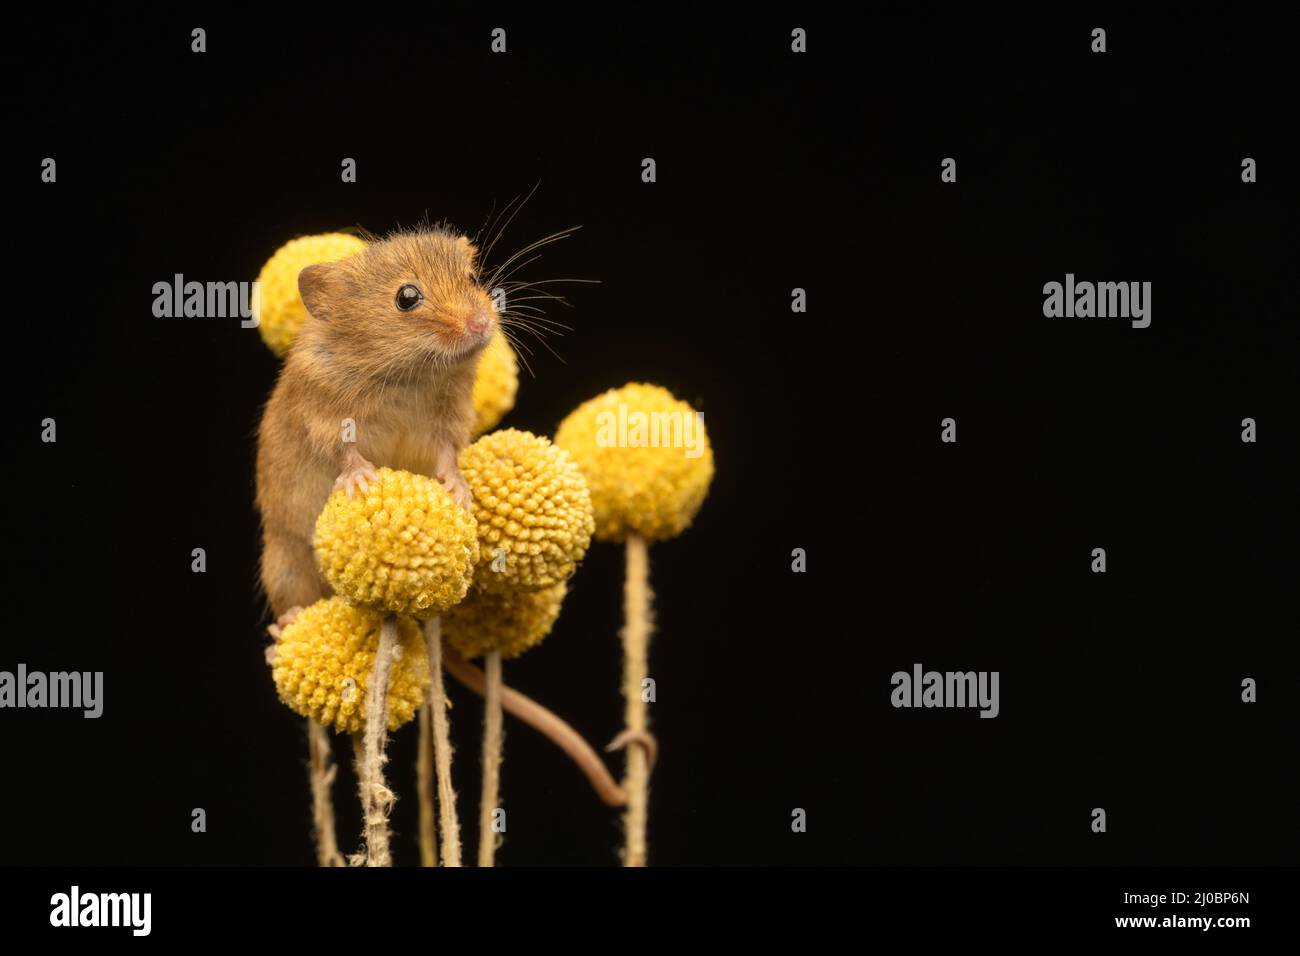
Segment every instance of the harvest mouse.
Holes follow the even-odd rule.
[[[288,354],[260,423],[256,466],[257,502],[263,524],[262,580],[278,627],[290,623],[298,610],[332,593],[316,569],[312,541],[316,519],[334,489],[366,491],[380,465],[438,478],[459,505],[468,507],[472,497],[457,465],[457,455],[468,442],[474,418],[472,393],[479,357],[499,325],[491,298],[479,282],[476,248],[469,239],[439,226],[395,233],[347,259],[303,268],[297,282],[309,316]]]
[[[275,637],[301,610],[332,592],[316,569],[312,540],[317,517],[334,490],[365,492],[379,465],[437,477],[459,505],[468,508],[473,499],[456,460],[468,441],[475,418],[472,393],[479,357],[501,323],[492,300],[480,282],[476,248],[467,237],[440,227],[395,233],[347,259],[305,267],[298,276],[299,292],[309,314],[288,354],[259,426],[256,472],[257,500],[263,527],[261,578],[276,621],[270,630]],[[606,803],[623,806],[627,798],[586,743],[575,744],[576,732],[536,703],[504,687],[503,708],[532,724],[574,756]],[[645,747],[652,763],[658,746],[649,733],[623,731],[607,749],[617,749],[633,742]],[[507,261],[505,266],[572,231],[568,229],[532,244]],[[452,672],[479,693],[471,666],[463,663]]]

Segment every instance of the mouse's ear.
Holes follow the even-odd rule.
[[[472,266],[476,264],[478,249],[468,237],[462,235],[457,238],[456,242],[458,246],[464,253]]]
[[[315,318],[324,318],[328,311],[328,305],[334,282],[334,271],[328,262],[304,267],[298,275],[298,288],[300,296],[309,313]]]

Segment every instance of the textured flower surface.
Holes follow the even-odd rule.
[[[472,397],[476,418],[473,434],[477,436],[485,433],[496,425],[513,408],[518,388],[518,365],[515,353],[502,331],[498,329],[481,356],[472,393]]]
[[[504,658],[516,657],[542,641],[551,630],[559,614],[568,584],[561,583],[539,591],[509,591],[491,592],[475,586],[466,599],[442,617],[442,633],[453,647],[467,658],[479,657],[493,650],[500,651]]]
[[[604,393],[580,405],[561,423],[554,440],[571,454],[586,478],[595,514],[595,538],[604,541],[622,541],[636,534],[652,542],[676,537],[692,523],[708,492],[714,473],[713,454],[701,416],[660,386],[634,383]]]
[[[423,620],[441,613],[463,599],[471,582],[478,545],[475,522],[470,512],[457,506],[440,482],[426,476],[380,467],[377,482],[370,482],[367,493],[356,491],[350,499],[342,489],[331,494],[316,523],[314,544],[318,568],[336,592],[354,603],[389,613],[410,614]]]
[[[569,454],[545,438],[512,428],[485,435],[460,453],[460,470],[472,493],[480,547],[476,583],[487,590],[517,589],[532,590],[550,587],[569,578],[587,552],[594,527],[591,501],[584,478]]]
[[[351,605],[337,596],[319,601],[300,612],[294,623],[285,627],[275,646],[272,674],[280,699],[295,712],[341,732],[358,733],[364,731],[366,698],[375,661],[383,615],[375,611]],[[410,618],[398,618],[398,650],[390,674],[388,690],[388,730],[395,730],[411,720],[422,706],[424,690],[429,681],[428,659],[423,636],[417,622]]]
[[[339,260],[363,251],[368,244],[357,236],[341,233],[327,233],[296,238],[279,248],[264,265],[258,277],[258,294],[253,312],[263,340],[278,357],[284,357],[308,316],[298,290],[298,274],[307,266]]]

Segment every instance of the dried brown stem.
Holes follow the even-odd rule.
[[[384,782],[383,767],[386,762],[388,707],[388,688],[397,642],[397,618],[390,614],[383,620],[373,670],[367,686],[366,705],[366,722],[361,741],[357,775],[363,812],[366,867],[391,867],[388,818],[396,797]]]
[[[419,739],[417,761],[417,782],[419,806],[419,838],[421,867],[437,867],[437,846],[433,772],[434,754],[432,727],[432,709],[427,699],[419,714]]]
[[[485,672],[486,682],[482,763],[482,779],[478,863],[479,867],[493,867],[496,847],[496,834],[493,824],[499,801],[500,767],[502,759],[502,664],[500,651],[490,651],[485,657]]]
[[[430,695],[440,818],[443,866],[461,867],[461,847],[454,792],[451,780],[451,767],[452,751],[447,713],[447,702],[443,674],[443,649],[439,617],[433,617],[425,626],[431,683]]]
[[[648,730],[648,708],[643,692],[643,682],[648,675],[648,650],[651,632],[648,548],[644,538],[633,535],[627,539],[624,604],[625,626],[622,634],[624,653],[623,692],[625,700],[625,734],[645,734]],[[628,867],[645,866],[647,861],[648,788],[649,766],[647,755],[641,748],[632,747],[627,749],[624,788],[626,793],[624,865]]]
[[[324,727],[309,717],[306,722],[309,754],[309,775],[313,806],[313,819],[318,865],[326,867],[340,867],[344,865],[344,860],[338,848],[331,791],[337,772],[337,767],[332,760],[332,749],[328,734]]]

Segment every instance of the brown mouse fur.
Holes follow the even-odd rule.
[[[309,316],[287,356],[259,427],[256,473],[257,501],[263,524],[262,582],[278,624],[286,624],[296,610],[332,593],[315,567],[312,540],[316,519],[334,488],[363,489],[378,465],[436,476],[463,507],[469,505],[470,495],[457,466],[457,455],[469,440],[474,414],[471,397],[479,356],[498,326],[491,299],[479,283],[475,246],[465,237],[439,227],[396,233],[348,259],[303,268],[297,283]],[[408,311],[397,308],[399,289],[414,285],[423,297]],[[354,443],[343,440],[347,419],[355,422]]]

